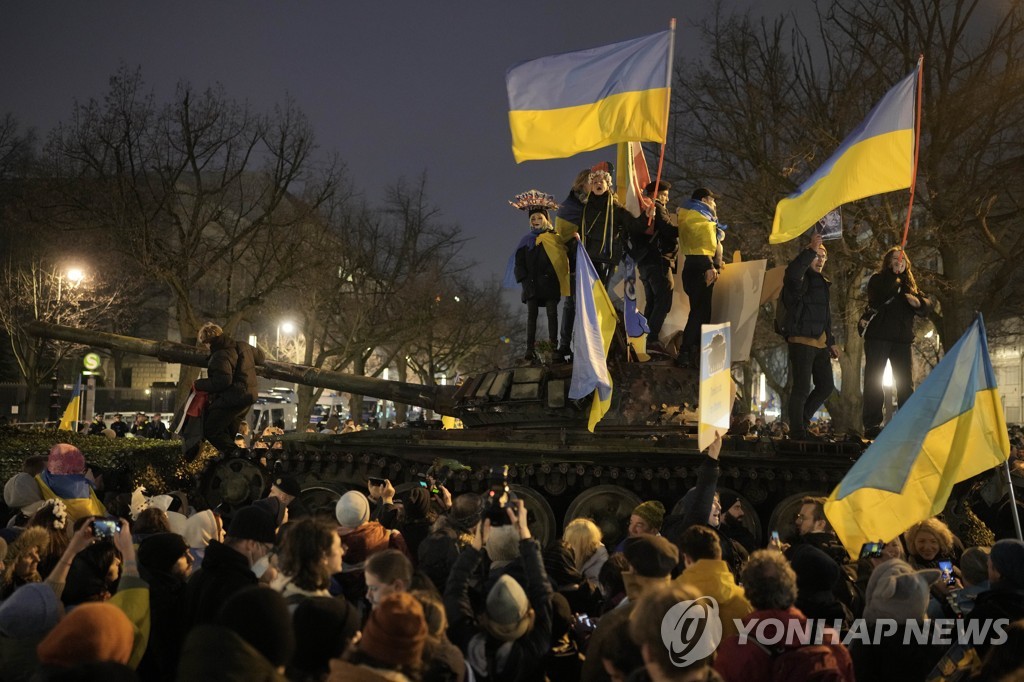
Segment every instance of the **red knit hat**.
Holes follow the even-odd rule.
[[[85,474],[85,461],[82,452],[75,446],[65,443],[58,443],[50,449],[47,464],[47,470],[52,474],[62,475],[69,474]]]
[[[393,662],[408,666],[414,666],[420,663],[427,636],[427,628],[421,604],[412,595],[403,592],[387,595],[371,612],[358,645],[359,650],[380,662]]]
[[[71,667],[85,663],[100,662],[113,662],[127,664],[133,650],[134,636],[132,623],[121,609],[106,603],[87,603],[76,607],[56,625],[37,647],[37,653],[40,663],[62,667]]]

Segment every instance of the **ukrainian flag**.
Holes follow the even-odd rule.
[[[831,211],[842,204],[874,195],[911,187],[914,166],[915,97],[920,65],[917,69],[891,89],[823,165],[801,184],[797,191],[780,201],[777,206],[769,241],[776,244],[794,239]]]
[[[81,378],[81,374],[79,374],[76,380],[72,395],[59,424],[58,430],[76,431],[76,426],[79,420],[80,410]]]
[[[576,270],[575,323],[573,341],[573,364],[569,395],[570,399],[577,400],[594,393],[587,429],[592,432],[611,405],[612,381],[607,364],[607,356],[617,321],[616,313],[605,288],[581,242],[577,242]]]
[[[943,509],[954,484],[999,465],[1009,457],[1009,443],[1005,417],[989,356],[983,319],[979,316],[965,334],[935,368],[851,469],[832,493],[825,505],[825,514],[851,556],[855,556],[866,541],[890,541],[915,523],[935,515]]]
[[[506,75],[513,152],[517,162],[536,159],[562,158],[623,142],[639,140],[665,142],[667,129],[672,30],[611,45],[546,57],[522,63],[509,69]]]

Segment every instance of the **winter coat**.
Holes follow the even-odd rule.
[[[254,404],[258,397],[258,379],[255,369],[256,364],[261,364],[266,359],[263,351],[244,342],[234,340],[223,334],[212,339],[210,343],[211,354],[207,363],[208,377],[195,381],[195,389],[210,393],[210,405],[219,409],[239,408]]]
[[[673,582],[680,584],[692,585],[702,595],[713,597],[718,602],[723,628],[723,637],[739,634],[734,620],[739,620],[750,614],[754,609],[745,596],[744,588],[736,584],[734,577],[725,561],[720,560],[700,559],[683,571]]]
[[[183,603],[183,621],[186,627],[215,622],[217,614],[222,604],[231,596],[246,587],[257,585],[259,581],[252,571],[248,557],[218,541],[211,541],[207,547],[202,567],[192,575],[186,586]]]
[[[821,274],[813,272],[809,267],[818,254],[810,249],[804,249],[790,262],[785,271],[782,295],[786,311],[786,322],[787,338],[800,337],[818,339],[824,333],[826,346],[831,346],[835,344],[832,328],[830,305],[830,290],[831,282]]]
[[[678,229],[670,220],[667,207],[661,204],[656,204],[656,210],[653,224],[649,225],[646,215],[642,214],[632,225],[629,236],[629,246],[628,253],[636,262],[639,269],[666,264],[665,257],[673,257],[677,251],[679,234]]]
[[[718,246],[718,230],[725,226],[720,226],[714,213],[708,205],[700,201],[689,200],[678,210],[678,228],[679,254],[686,256],[702,256],[707,257],[709,262],[716,254]]]
[[[567,243],[572,239],[574,234],[578,234],[589,256],[594,263],[616,264],[622,257],[625,250],[625,239],[627,232],[631,231],[637,220],[621,206],[615,203],[611,191],[601,196],[589,195],[581,202],[573,192],[560,208],[556,220],[556,227],[560,238]],[[569,250],[569,258],[572,263],[575,257],[575,248],[570,243]]]
[[[863,680],[873,682],[902,682],[912,680],[924,680],[950,647],[945,644],[918,643],[916,635],[912,634],[919,631],[920,625],[909,633],[907,623],[897,623],[897,632],[866,645],[861,641],[856,639],[851,643],[850,652],[857,680]],[[953,642],[957,638],[954,629]]]
[[[187,583],[179,576],[164,572],[153,572],[145,571],[144,575],[150,589],[150,618],[151,624],[149,641],[138,669],[140,676],[149,682],[157,682],[165,680],[173,680],[187,628],[182,621],[181,600]]]
[[[178,668],[177,681],[192,682],[196,680],[216,680],[220,682],[287,682],[285,677],[259,652],[235,632],[225,627],[206,624],[192,629],[186,638]]]
[[[773,658],[769,652],[753,639],[748,639],[744,644],[740,644],[738,634],[724,638],[717,651],[714,668],[727,682],[772,682]],[[745,627],[752,622],[764,619],[781,621],[785,627],[785,631],[795,628],[802,632],[806,627],[806,617],[794,606],[786,610],[757,610],[742,620]],[[848,682],[854,682],[855,678],[852,660],[849,651],[842,643],[827,644],[836,659],[841,677]],[[838,634],[830,628],[824,628],[823,642],[838,641]],[[800,642],[784,645],[787,652],[801,647]],[[756,632],[756,625],[750,625],[749,632]],[[790,626],[788,621],[797,621],[798,625]],[[772,628],[766,632],[775,632]]]
[[[565,247],[557,237],[553,230],[532,231],[521,240],[515,254],[515,277],[522,287],[522,300],[525,304],[528,300],[547,301],[557,301],[563,295],[567,295],[568,291],[562,292],[562,281],[568,282],[568,262],[564,255]],[[561,279],[555,263],[548,252],[552,249],[557,253],[561,249],[560,266],[564,271]]]
[[[377,552],[388,549],[397,549],[412,560],[402,534],[394,530],[388,530],[377,521],[368,521],[352,531],[342,536],[342,542],[346,549],[342,572],[333,576],[340,587],[340,593],[351,603],[360,604],[366,595],[365,570],[365,563],[368,558]]]
[[[919,292],[911,291],[906,281],[889,270],[873,274],[868,283],[868,306],[878,312],[864,331],[864,339],[910,344],[914,339],[913,320],[918,316],[927,316],[931,309],[930,301]],[[906,300],[906,293],[914,293],[921,301],[921,307],[916,309]]]
[[[469,595],[469,582],[480,562],[482,552],[471,547],[464,550],[453,568],[444,592],[444,602],[449,624],[449,636],[453,644],[466,653],[466,658],[477,673],[487,675],[491,663],[486,652],[493,651],[493,676],[488,676],[489,682],[511,680],[526,682],[543,678],[542,663],[552,644],[552,590],[544,571],[539,543],[532,539],[520,541],[520,555],[526,570],[526,578],[522,585],[535,616],[533,627],[517,640],[507,643],[497,642],[479,626]]]

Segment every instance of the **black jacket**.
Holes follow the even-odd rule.
[[[927,316],[931,308],[930,301],[918,292],[912,292],[904,281],[890,270],[873,274],[868,283],[868,306],[878,312],[869,324],[864,334],[865,339],[907,344],[912,343],[914,338],[913,322],[916,316]],[[922,301],[921,308],[915,309],[907,301],[904,294],[913,293]]]
[[[639,218],[632,222],[629,232],[629,245],[628,252],[636,262],[639,269],[667,267],[668,263],[666,256],[674,256],[678,247],[678,228],[669,221],[669,215],[667,207],[659,203],[656,207],[655,217],[652,225],[648,225],[648,218],[642,214]]]
[[[256,585],[258,581],[251,569],[248,557],[218,541],[211,541],[206,550],[201,568],[192,575],[185,589],[183,605],[183,623],[189,628],[199,624],[216,622],[217,614],[221,606],[230,596],[247,587]]]
[[[223,334],[210,341],[211,354],[208,361],[208,377],[195,382],[195,389],[210,393],[210,405],[219,408],[239,408],[254,404],[258,397],[258,380],[255,369],[256,364],[260,364],[266,359],[261,349],[254,348],[247,343],[234,340]]]
[[[522,299],[524,303],[532,299],[540,301],[558,301],[561,295],[559,278],[543,245],[534,244],[532,246],[524,245],[517,249],[515,256],[515,272],[516,280],[522,285]],[[531,231],[531,235],[537,236],[539,233]]]
[[[815,252],[809,249],[803,249],[786,268],[782,295],[787,314],[785,327],[787,339],[795,336],[817,338],[824,332],[826,336],[826,345],[830,346],[836,343],[833,334],[830,307],[830,281],[822,275],[809,269],[816,256]]]

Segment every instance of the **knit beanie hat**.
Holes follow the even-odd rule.
[[[215,513],[211,510],[203,510],[188,518],[183,536],[189,547],[198,548],[202,548],[207,546],[211,540],[216,538],[218,533],[218,525]]]
[[[722,513],[727,512],[735,503],[739,499],[739,495],[737,493],[730,491],[723,491],[719,493],[719,499]]]
[[[930,596],[930,587],[940,576],[940,570],[930,569],[915,571],[911,565],[901,559],[891,559],[876,566],[870,577],[866,590],[866,602],[863,617],[869,621],[875,621],[881,619],[892,619],[902,622],[910,620],[919,621],[925,617]]]
[[[126,664],[131,656],[134,644],[133,625],[122,610],[108,603],[92,602],[78,606],[62,619],[56,625],[37,647],[39,663],[61,667],[71,667],[86,663],[108,661]]]
[[[1015,539],[1004,539],[996,542],[991,549],[990,556],[992,566],[1000,575],[1000,583],[1014,589],[1024,589],[1024,543]]]
[[[282,491],[282,492],[295,498],[299,497],[301,493],[301,486],[295,478],[291,476],[280,476],[273,481],[272,486],[277,488]]]
[[[370,515],[370,508],[368,500],[360,491],[348,491],[337,501],[335,512],[338,523],[346,528],[355,528],[369,521]]]
[[[235,593],[224,604],[219,613],[219,623],[235,632],[260,653],[275,667],[285,665],[291,660],[296,645],[293,624],[286,600],[276,591],[266,587],[252,586]]]
[[[276,526],[279,527],[284,523],[284,516],[287,509],[286,505],[282,504],[281,499],[274,497],[270,497],[254,501],[253,506],[264,510],[274,518]]]
[[[277,529],[274,519],[268,511],[255,506],[248,506],[237,511],[232,519],[227,532],[228,537],[239,540],[246,539],[264,543],[274,543]]]
[[[3,495],[5,503],[12,509],[22,511],[26,516],[30,516],[44,504],[39,486],[34,477],[27,473],[19,472],[6,481]]]
[[[0,635],[14,639],[26,638],[44,634],[54,627],[62,614],[61,604],[51,586],[44,583],[30,583],[17,588],[0,606]]]
[[[531,624],[527,616],[530,607],[528,599],[521,585],[508,574],[502,574],[488,593],[486,599],[486,612],[489,623],[488,629],[497,637],[504,641],[513,641],[523,636]]]
[[[293,613],[293,621],[296,640],[296,648],[293,661],[305,670],[312,671],[326,671],[330,660],[340,657],[359,629],[359,611],[343,598],[321,597],[311,597],[301,601]]]
[[[49,473],[57,475],[76,474],[85,474],[85,461],[82,452],[75,446],[64,443],[58,443],[52,447],[49,453],[46,467]]]
[[[188,546],[180,535],[173,533],[158,533],[148,537],[141,542],[138,548],[138,561],[141,566],[151,571],[161,573],[168,573],[175,564],[188,550]]]
[[[831,592],[840,576],[840,566],[822,550],[812,545],[803,544],[795,546],[790,556],[790,563],[796,575],[798,592],[801,597],[805,598],[816,593]]]
[[[652,500],[643,502],[632,510],[631,514],[641,517],[649,525],[655,530],[660,530],[663,523],[666,509],[663,504],[656,500]]]
[[[642,536],[626,538],[623,554],[636,574],[643,577],[656,578],[664,578],[670,576],[674,568],[679,562],[679,555],[678,548],[664,537],[646,535]]]
[[[977,546],[968,548],[963,554],[960,561],[960,565],[961,573],[965,582],[973,585],[977,585],[988,581],[988,561],[990,552],[990,548]]]
[[[421,605],[412,595],[403,592],[388,595],[371,611],[358,646],[359,650],[377,661],[396,663],[408,666],[416,665],[421,661],[423,649],[427,638],[427,627]]]
[[[518,529],[511,525],[493,527],[488,535],[485,548],[488,556],[492,562],[505,562],[512,561],[520,556],[519,546],[520,538]]]

